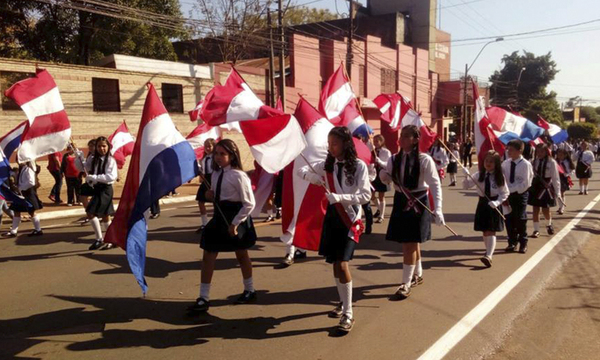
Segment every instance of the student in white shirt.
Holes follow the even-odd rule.
[[[581,149],[577,157],[576,175],[579,180],[580,191],[579,194],[581,195],[583,194],[588,195],[588,185],[589,179],[592,175],[592,165],[594,161],[594,154],[588,148],[588,143],[584,141],[581,145]]]
[[[211,185],[211,189],[206,192],[206,199],[214,202],[215,214],[202,231],[200,247],[204,250],[203,255],[201,275],[200,295],[192,306],[188,307],[189,316],[208,311],[209,307],[211,283],[217,257],[220,252],[235,252],[243,277],[244,292],[236,299],[236,304],[245,304],[256,300],[256,292],[254,288],[252,273],[252,264],[247,250],[255,245],[257,235],[250,215],[255,206],[255,200],[250,179],[243,170],[238,146],[231,139],[223,139],[216,144],[214,152],[214,159]]]
[[[441,145],[441,139],[437,139],[430,149],[429,153],[435,163],[438,174],[441,180],[443,180],[445,176],[444,175],[444,171],[449,162],[448,155],[445,149]]]
[[[95,145],[96,147],[94,155],[85,162],[85,169],[87,174],[84,182],[93,190],[91,199],[86,208],[86,212],[87,216],[96,236],[96,241],[90,246],[89,250],[94,250],[98,249],[105,250],[113,248],[114,244],[104,243],[102,232],[107,230],[110,224],[110,216],[114,215],[113,196],[113,189],[112,184],[117,180],[118,174],[118,170],[116,160],[111,156],[110,151],[112,146],[106,137],[102,136],[96,139]],[[101,225],[99,218],[103,220]]]
[[[379,174],[382,169],[385,169],[388,161],[392,154],[385,146],[385,138],[380,134],[373,136],[373,143],[375,147],[374,152],[376,156],[376,162],[375,167],[377,174],[376,179],[371,183],[374,189],[373,193],[377,207],[377,210],[374,216],[376,223],[382,223],[384,219],[386,206],[385,193],[389,190],[388,185],[382,182]]]
[[[40,169],[34,161],[20,164],[17,179],[17,186],[19,191],[26,201],[32,205],[30,208],[13,202],[9,209],[14,212],[12,226],[9,232],[3,234],[4,237],[16,237],[21,220],[21,212],[27,212],[30,216],[35,229],[27,236],[31,237],[44,235],[41,228],[39,216],[36,213],[36,211],[42,209],[43,205],[37,194],[37,187],[39,187],[36,177]]]
[[[559,205],[558,214],[562,215],[564,212],[566,198],[564,193],[571,188],[573,184],[571,178],[573,172],[575,168],[574,164],[571,158],[568,153],[568,151],[564,149],[558,149],[557,154],[557,161],[559,168],[563,170],[559,172],[560,181],[561,187],[561,195],[562,201]]]
[[[531,185],[533,177],[533,172],[531,164],[522,155],[524,148],[524,144],[521,140],[513,139],[507,145],[507,152],[509,158],[502,163],[502,168],[510,194],[508,198],[508,202],[512,212],[506,215],[506,225],[509,244],[505,251],[514,252],[519,242],[519,253],[526,253],[528,240],[527,233],[527,210],[528,190]]]
[[[400,137],[400,151],[389,159],[385,169],[380,174],[382,181],[393,184],[395,191],[393,208],[386,235],[387,240],[398,242],[402,244],[403,258],[403,272],[402,281],[394,296],[400,300],[408,298],[411,292],[411,288],[423,282],[423,272],[421,258],[420,244],[431,239],[431,223],[434,219],[437,225],[444,225],[444,219],[442,209],[442,197],[441,184],[434,161],[428,154],[419,152],[419,144],[420,132],[417,126],[409,125],[402,129]],[[420,204],[429,205],[428,190],[430,191],[434,202],[433,215]]]
[[[205,140],[204,145],[204,153],[203,157],[199,163],[199,173],[203,175],[200,178],[200,185],[197,192],[196,199],[200,211],[201,219],[201,226],[196,231],[196,233],[200,233],[208,223],[207,210],[205,204],[207,202],[211,202],[206,199],[206,192],[211,188],[211,178],[213,170],[213,165],[214,161],[213,156],[213,151],[216,144],[215,139],[210,138]]]
[[[457,149],[457,145],[454,143],[449,143],[448,146],[452,154],[449,154],[449,162],[447,168],[447,174],[448,172],[450,178],[450,182],[449,186],[456,186],[456,175],[458,171],[458,166],[457,159],[459,159],[459,153]]]
[[[328,154],[326,160],[312,165],[312,169],[308,166],[303,167],[298,170],[298,176],[317,185],[324,185],[328,189],[327,196],[328,204],[322,231],[319,249],[319,254],[326,257],[326,261],[333,264],[333,271],[341,303],[329,313],[329,317],[341,317],[337,330],[347,334],[353,327],[355,322],[352,309],[352,279],[349,266],[349,262],[353,257],[354,250],[362,232],[361,220],[362,204],[368,204],[371,197],[370,185],[367,166],[362,160],[358,159],[350,131],[345,127],[335,127],[330,132],[328,138]]]
[[[508,199],[509,191],[502,170],[502,165],[501,156],[496,151],[490,150],[485,156],[483,164],[479,164],[479,171],[472,176],[466,176],[463,182],[463,188],[468,189],[475,186],[479,197],[479,201],[476,209],[474,223],[474,230],[483,232],[483,238],[486,249],[485,255],[479,260],[488,268],[492,266],[492,258],[496,245],[496,232],[500,232],[504,231],[504,223],[501,216],[502,203]]]
[[[536,144],[535,153],[535,159],[532,164],[534,175],[528,201],[528,205],[533,206],[533,219],[534,231],[531,237],[536,238],[540,236],[539,215],[541,209],[547,222],[547,229],[548,235],[554,234],[554,229],[552,223],[550,208],[556,206],[557,201],[560,202],[560,180],[557,162],[550,156],[550,151],[547,144]]]

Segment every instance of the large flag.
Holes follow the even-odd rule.
[[[256,217],[260,215],[268,199],[273,192],[274,179],[276,175],[266,172],[255,160],[254,163],[255,168],[251,178],[251,182],[255,200],[255,206],[251,215],[252,217]]]
[[[147,290],[147,284],[144,277],[147,234],[147,225],[144,213],[149,209],[151,204],[182,184],[187,182],[197,176],[198,171],[195,153],[188,141],[179,133],[152,85],[148,84],[148,93],[144,106],[142,117],[121,199],[113,221],[107,232],[105,241],[117,245],[126,250],[128,262],[132,271],[145,294]]]
[[[554,144],[558,144],[567,140],[568,138],[568,132],[557,125],[549,123],[543,118],[538,114],[538,126],[539,126],[548,131],[548,133]]]
[[[5,96],[14,100],[26,114],[28,121],[28,125],[23,133],[17,161],[21,163],[34,160],[43,156],[61,151],[67,147],[71,134],[71,128],[58,88],[51,75],[45,70],[38,70],[35,76],[18,82],[13,85],[5,92]]]
[[[126,157],[132,154],[135,142],[124,120],[123,122],[108,139],[112,146],[111,155],[115,158],[117,165],[118,169],[122,169],[126,161]]]
[[[389,123],[392,130],[397,131],[406,126],[411,125],[417,126],[420,130],[420,142],[419,147],[421,152],[427,152],[437,138],[437,134],[430,129],[424,122],[418,112],[414,110],[412,104],[409,99],[398,93],[392,94],[379,94],[374,100],[374,102],[382,114],[380,119]]]
[[[220,127],[214,127],[204,123],[195,128],[186,138],[194,150],[196,155],[196,159],[201,159],[204,155],[204,145],[205,141],[212,138],[217,142],[221,140],[222,132]]]
[[[307,146],[302,152],[303,157],[296,158],[293,163],[287,166],[284,172],[283,188],[282,225],[283,234],[281,238],[284,243],[291,243],[303,249],[312,250],[318,250],[323,222],[327,204],[324,187],[314,185],[300,178],[296,174],[301,167],[307,166],[306,160],[312,164],[326,159],[328,151],[328,134],[334,126],[325,116],[321,114],[302,97],[298,103],[294,115],[298,120],[307,141]]]
[[[544,133],[544,129],[538,126],[531,121],[523,117],[498,107],[491,107],[486,109],[487,117],[489,120],[493,130],[500,141],[506,144],[511,140],[515,139],[519,139],[527,143],[528,142],[536,139]]]
[[[215,85],[206,96],[202,105],[200,116],[204,121],[210,125],[214,126],[227,123],[250,120],[254,120],[283,114],[284,113],[265,105],[254,93],[238,72],[233,67],[224,85]]]
[[[3,155],[9,160],[13,153],[21,144],[22,135],[26,127],[27,127],[28,121],[24,121],[1,138],[0,139],[0,148],[3,152]]]
[[[201,119],[201,116],[200,118],[202,108],[203,100],[200,100],[194,109],[188,112],[190,119],[191,122],[197,121]]]
[[[353,136],[357,136],[363,138],[368,138],[370,134],[373,134],[373,130],[366,122],[359,110],[357,101],[351,101],[342,112],[339,117],[339,122],[334,120],[332,122],[339,126],[345,126],[349,129]]]
[[[500,141],[496,135],[488,117],[485,106],[483,97],[479,96],[477,83],[473,82],[473,97],[475,101],[475,107],[474,111],[475,123],[474,130],[476,150],[477,152],[479,164],[483,164],[485,156],[489,150],[494,150],[502,154],[504,153],[504,144]]]

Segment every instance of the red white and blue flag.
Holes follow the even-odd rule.
[[[221,140],[222,132],[220,127],[214,127],[204,123],[195,128],[186,138],[194,150],[196,155],[196,159],[200,159],[204,157],[204,145],[205,141],[209,139],[213,139],[217,142]]]
[[[200,118],[203,102],[203,100],[200,100],[194,109],[188,112],[190,119],[191,122],[197,121],[201,119],[201,116]]]
[[[141,121],[121,199],[113,221],[106,234],[105,242],[115,244],[126,250],[129,265],[143,292],[147,293],[147,285],[144,276],[146,254],[147,224],[144,214],[149,208],[151,204],[181,185],[189,181],[198,175],[198,169],[195,153],[188,141],[179,133],[152,85],[148,84],[148,94],[145,102]]]
[[[117,165],[118,169],[122,169],[126,161],[126,157],[132,154],[135,142],[124,120],[123,122],[116,130],[108,139],[112,146],[111,151],[111,155],[115,158]]]
[[[418,127],[420,131],[420,142],[419,147],[421,152],[427,152],[436,140],[437,134],[430,129],[424,122],[418,112],[414,110],[412,104],[409,99],[397,93],[391,94],[379,94],[374,100],[374,102],[381,112],[381,120],[388,122],[392,131],[397,131],[408,125],[414,125]]]
[[[32,161],[40,157],[61,151],[67,147],[71,134],[71,127],[57,86],[54,80],[47,70],[38,70],[35,76],[18,82],[5,91],[5,95],[17,103],[26,114],[28,121],[28,125],[23,133],[17,159],[19,163]]]
[[[1,138],[0,139],[0,148],[3,152],[4,156],[9,160],[13,153],[21,144],[22,135],[26,127],[27,127],[28,121],[24,121]]]
[[[539,126],[548,131],[548,134],[552,140],[553,144],[558,144],[563,142],[567,140],[569,136],[567,131],[554,124],[548,122],[538,114],[538,126]]]
[[[501,154],[504,154],[504,144],[499,139],[487,114],[483,97],[479,96],[477,84],[474,81],[473,86],[473,97],[475,101],[475,110],[474,108],[475,121],[474,132],[476,149],[479,163],[482,165],[486,155],[489,150],[494,150]]]

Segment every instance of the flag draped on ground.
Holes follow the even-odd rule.
[[[473,97],[475,101],[474,115],[475,121],[474,132],[476,149],[479,163],[483,165],[485,154],[490,150],[494,150],[502,154],[504,153],[504,144],[498,139],[487,114],[483,97],[479,96],[477,83],[473,82]]]
[[[27,127],[28,121],[24,121],[1,138],[0,139],[0,148],[3,152],[4,156],[9,160],[13,153],[21,144],[22,135],[26,127]]]
[[[297,105],[294,115],[298,120],[307,141],[307,146],[302,152],[303,157],[298,157],[284,170],[282,216],[282,228],[283,232],[282,239],[283,243],[292,243],[301,248],[309,250],[317,250],[319,245],[322,227],[327,204],[324,187],[314,185],[300,178],[296,174],[300,167],[307,166],[305,159],[312,164],[326,159],[328,151],[328,135],[333,126],[329,120],[305,100],[301,98]]]
[[[543,118],[538,114],[538,126],[539,126],[548,131],[548,133],[554,144],[558,144],[567,140],[569,136],[567,131],[561,128],[557,125],[549,123]]]
[[[58,88],[51,75],[45,70],[38,70],[35,76],[15,83],[4,94],[17,103],[26,114],[29,123],[22,135],[21,145],[18,152],[18,162],[21,163],[34,160],[40,157],[63,150],[68,144],[71,133],[71,128]]]
[[[123,122],[108,139],[112,146],[111,155],[115,158],[117,165],[118,169],[122,169],[126,161],[126,157],[130,155],[133,151],[135,141],[130,132],[124,120]]]
[[[205,123],[196,127],[186,138],[194,150],[196,155],[196,159],[201,159],[204,155],[204,145],[205,141],[212,138],[217,142],[221,140],[222,132],[219,127],[213,127]]]
[[[144,293],[148,290],[144,276],[147,234],[147,224],[144,214],[151,204],[182,184],[187,182],[197,176],[198,170],[195,153],[191,146],[177,130],[155,90],[152,85],[148,83],[148,94],[145,102],[141,121],[121,199],[113,221],[106,234],[105,242],[112,243],[126,250],[128,262],[132,271]]]
[[[390,128],[394,131],[400,130],[404,127],[410,125],[414,125],[418,127],[420,131],[420,142],[419,147],[422,152],[428,151],[435,141],[437,136],[424,122],[418,112],[414,110],[409,99],[397,93],[391,94],[379,94],[374,100],[374,102],[382,114],[380,118],[390,124]]]

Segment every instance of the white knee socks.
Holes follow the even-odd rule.
[[[211,284],[209,283],[201,283],[200,286],[200,292],[199,297],[204,299],[207,301],[211,300],[210,299],[210,292]]]
[[[422,263],[420,259],[416,261],[418,262],[417,263],[415,269],[415,274],[420,277],[422,277],[423,273]]]
[[[378,209],[380,212],[380,217],[383,218],[384,218],[385,208],[386,208],[386,204],[385,197],[383,200],[378,202]]]
[[[352,318],[353,314],[352,309],[352,280],[346,284],[340,283],[340,295],[342,302],[342,313],[348,317]]]
[[[534,230],[535,231],[539,232],[540,228],[539,221],[537,222],[533,222]]]
[[[17,234],[19,225],[20,225],[21,219],[21,217],[19,216],[14,216],[12,220],[12,226],[10,232],[14,234]]]
[[[110,227],[111,221],[109,220],[106,222],[101,222],[101,227],[102,231],[106,233],[108,229],[109,225]]]
[[[490,258],[492,258],[496,245],[496,236],[483,236],[484,244],[485,242],[486,252],[486,256]]]
[[[97,217],[93,217],[90,221],[90,223],[94,231],[96,238],[96,240],[102,241],[103,240],[102,231],[99,219]]]
[[[253,284],[253,278],[251,277],[247,279],[243,279],[244,291],[253,292],[255,291]]]
[[[343,302],[342,289],[342,284],[338,278],[335,278],[336,286],[340,299],[340,302]]]
[[[209,221],[207,215],[201,215],[201,217],[202,225],[206,226],[207,225]]]
[[[36,231],[41,231],[41,229],[40,220],[38,215],[36,215],[31,218],[34,228]]]
[[[415,271],[416,265],[403,264],[403,272],[402,283],[406,284],[409,288],[411,285],[411,283],[414,272]]]

